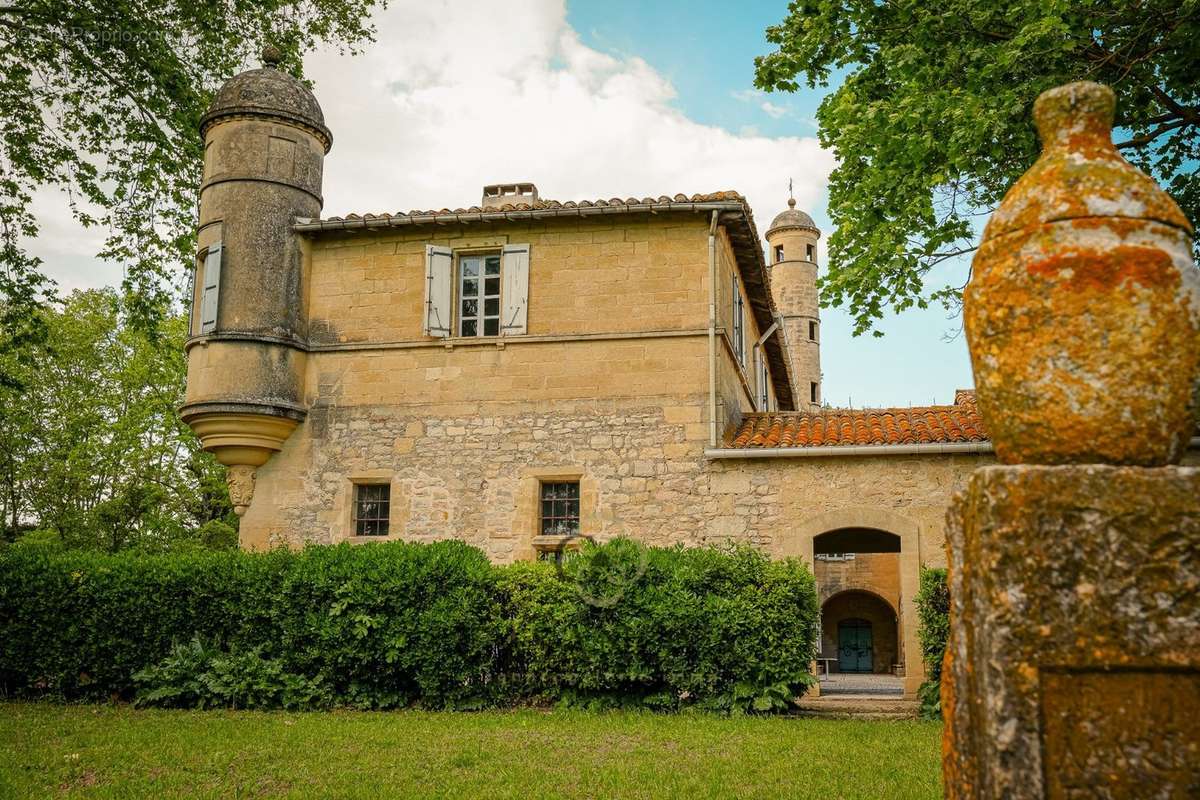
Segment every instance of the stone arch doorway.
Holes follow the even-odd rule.
[[[818,514],[804,519],[781,537],[781,554],[799,556],[810,564],[817,579],[818,598],[823,607],[841,592],[858,591],[875,595],[893,611],[886,630],[889,636],[894,629],[896,648],[885,671],[900,676],[904,694],[913,697],[925,677],[916,631],[916,609],[914,599],[918,590],[921,559],[921,527],[915,520],[893,511],[867,507],[848,507]],[[837,657],[834,648],[837,637],[825,638],[823,629],[821,666],[837,666],[829,661]],[[872,667],[881,667],[885,657],[879,647],[879,628],[872,627]]]
[[[898,620],[895,609],[884,599],[870,592],[859,590],[850,590],[837,593],[823,604],[821,618],[821,649],[831,674],[892,674],[899,663],[900,643]]]

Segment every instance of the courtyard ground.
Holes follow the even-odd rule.
[[[778,718],[725,718],[707,715],[597,714],[531,711],[471,713],[334,713],[137,711],[127,707],[0,703],[0,798],[63,797],[130,798],[223,797],[367,798],[386,797],[576,798],[819,798],[823,800],[940,798],[939,724],[913,721],[884,722]]]

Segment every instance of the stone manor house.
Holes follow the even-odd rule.
[[[832,671],[896,673],[911,693],[923,679],[914,605],[920,564],[943,565],[943,518],[952,493],[970,471],[992,459],[971,391],[959,391],[951,406],[839,411],[822,405],[816,247],[820,233],[809,216],[790,204],[765,229],[766,253],[749,206],[736,192],[570,202],[542,199],[533,183],[486,185],[478,204],[460,209],[321,218],[322,164],[333,140],[311,91],[269,63],[234,77],[222,88],[201,124],[205,152],[185,419],[228,469],[245,548],[317,542],[463,539],[500,561],[554,557],[583,538],[626,536],[654,545],[747,542],[776,557],[799,556],[815,567],[823,610],[823,655]]]

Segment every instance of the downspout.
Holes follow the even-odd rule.
[[[716,231],[719,211],[712,210],[708,241],[709,292],[708,356],[709,362],[709,448],[716,448],[718,444],[717,409],[717,377],[716,373],[717,359],[716,324],[717,293],[716,244]]]

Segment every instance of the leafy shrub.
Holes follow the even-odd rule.
[[[69,699],[132,695],[134,674],[167,658],[176,643],[197,639],[236,654],[249,650],[278,663],[284,672],[321,682],[346,706],[381,708],[419,702],[432,707],[478,705],[503,631],[490,566],[481,552],[457,541],[424,546],[394,543],[357,547],[345,545],[255,554],[240,552],[182,552],[168,555],[60,553],[8,548],[0,559],[0,682],[8,692],[49,693]]]
[[[590,708],[633,705],[673,710],[688,705],[714,710],[769,711],[785,709],[813,681],[807,669],[815,651],[818,612],[814,580],[809,569],[795,560],[773,561],[749,546],[723,551],[713,548],[642,549],[624,539],[588,547],[564,566],[565,581],[547,564],[521,564],[504,569],[500,581],[512,614],[513,660],[507,674],[523,684],[520,693]]]
[[[559,570],[545,562],[493,567],[481,551],[456,540],[427,545],[396,543],[326,546],[266,553],[183,551],[158,556],[128,552],[113,555],[15,546],[0,552],[0,691],[81,699],[136,696],[140,704],[179,707],[422,707],[466,709],[531,701],[552,701],[587,707],[629,705],[672,710],[686,706],[732,711],[783,710],[812,681],[806,669],[815,654],[818,612],[812,573],[799,561],[772,561],[751,548],[645,549],[622,539],[600,547],[590,546]]]
[[[916,599],[918,618],[918,633],[926,670],[926,680],[919,689],[921,715],[930,718],[941,718],[940,691],[942,664],[949,633],[949,592],[946,569],[922,568],[920,575],[920,586]]]
[[[196,538],[202,546],[214,550],[230,550],[238,548],[239,536],[237,529],[221,520],[213,519],[201,525],[196,534]]]
[[[329,692],[319,681],[286,672],[278,660],[263,658],[259,650],[225,652],[217,648],[205,646],[198,637],[186,644],[177,644],[162,662],[135,673],[133,678],[137,686],[136,705],[169,708],[304,709],[328,707],[331,703]]]

